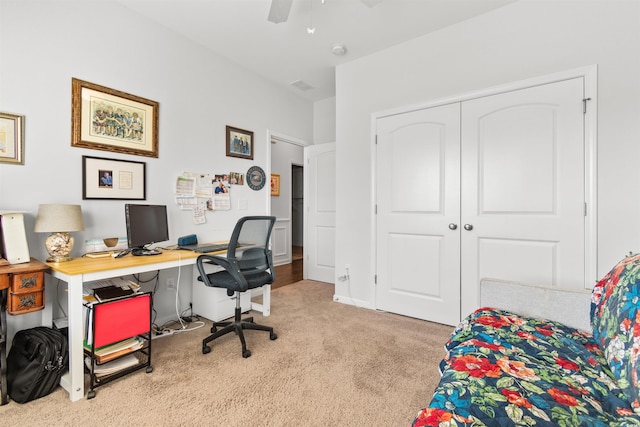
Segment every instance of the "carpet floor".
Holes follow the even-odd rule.
[[[444,353],[443,347],[453,327],[333,302],[334,285],[313,281],[303,281],[272,290],[271,317],[254,314],[255,322],[273,326],[279,338],[271,342],[267,332],[249,331],[245,334],[252,357],[243,360],[239,340],[233,333],[212,342],[212,352],[203,356],[200,342],[208,334],[211,324],[208,320],[202,328],[154,340],[152,356],[153,373],[148,374],[141,370],[98,388],[95,399],[70,402],[67,393],[60,387],[47,396],[24,404],[11,403],[0,407],[0,418],[3,426],[73,426],[86,425],[109,426],[244,426],[251,425],[274,426],[409,426],[418,411],[428,403],[439,379],[437,366]]]

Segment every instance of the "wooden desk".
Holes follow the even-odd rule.
[[[59,263],[46,263],[50,268],[50,276],[67,282],[69,351],[69,372],[62,377],[61,385],[69,392],[70,400],[75,401],[84,398],[84,377],[83,346],[84,326],[82,305],[83,283],[86,282],[142,273],[152,271],[194,265],[200,253],[183,250],[164,250],[162,254],[150,256],[136,256],[128,255],[121,258],[106,257],[100,258],[76,258],[70,261]],[[267,317],[270,311],[270,286],[263,286],[263,304],[251,304],[251,309],[260,311]]]

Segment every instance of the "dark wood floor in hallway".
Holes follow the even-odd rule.
[[[302,247],[294,246],[292,253],[292,263],[281,265],[275,267],[276,280],[272,285],[272,289],[273,289],[303,280],[303,252]]]

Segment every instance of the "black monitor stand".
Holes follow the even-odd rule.
[[[131,251],[132,255],[137,256],[143,256],[158,255],[162,253],[162,251],[158,249],[150,249],[142,247],[140,248],[135,248],[131,249]]]

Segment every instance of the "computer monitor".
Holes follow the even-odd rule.
[[[141,253],[145,247],[154,243],[165,241],[169,240],[167,210],[165,205],[149,205],[125,204],[125,210],[126,226],[128,245],[134,255],[139,254],[147,255],[150,253]]]

